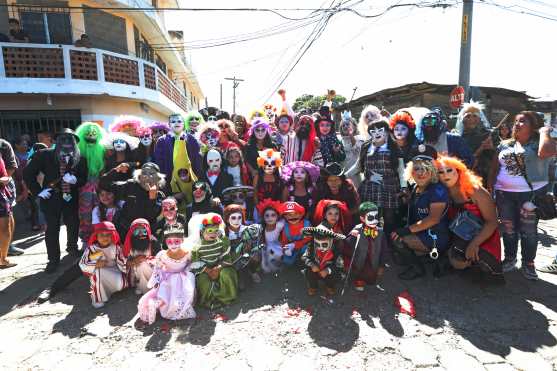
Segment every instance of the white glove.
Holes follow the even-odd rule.
[[[52,189],[51,188],[47,188],[43,190],[38,194],[38,198],[39,197],[43,199],[49,199],[51,197],[51,193]]]
[[[77,183],[77,177],[69,173],[67,173],[62,177],[63,181],[69,184],[73,184],[72,185]]]
[[[381,174],[374,172],[372,172],[372,174],[370,178],[370,181],[377,184],[381,185],[383,182],[383,177]]]

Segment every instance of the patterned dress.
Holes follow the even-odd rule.
[[[228,239],[225,237],[214,242],[204,241],[192,250],[192,262],[200,261],[204,262],[206,268],[212,268],[219,265],[222,267],[219,273],[219,277],[213,281],[206,272],[204,268],[196,274],[196,281],[198,300],[198,304],[211,309],[212,308],[231,303],[236,299],[238,291],[238,276],[237,271],[232,267],[233,259]]]
[[[388,149],[379,148],[375,150],[373,154],[366,154],[364,161],[364,179],[358,190],[361,202],[370,201],[376,203],[377,207],[395,209],[399,207],[399,201],[398,194],[400,191],[400,184],[398,174],[393,168],[391,161],[391,155]],[[381,184],[371,181],[373,171],[383,176]]]
[[[195,318],[196,314],[193,307],[195,290],[195,276],[189,271],[190,259],[190,254],[186,254],[182,259],[176,260],[168,256],[167,251],[162,250],[156,255],[155,269],[148,284],[151,290],[144,295],[139,301],[138,308],[139,315],[142,320],[151,324],[155,321],[157,312],[160,311],[161,317],[172,320],[177,320],[189,318]]]

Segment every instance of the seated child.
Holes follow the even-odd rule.
[[[306,219],[304,219],[305,212],[305,208],[296,202],[289,201],[282,204],[282,214],[286,222],[280,236],[280,241],[283,248],[283,252],[282,263],[289,266],[293,265],[297,260],[297,258],[303,254],[308,244],[311,240],[311,236],[303,236],[302,232],[302,228],[311,226],[311,223]]]
[[[140,295],[146,293],[149,289],[147,285],[153,272],[154,256],[159,249],[155,247],[156,242],[153,238],[151,232],[150,225],[146,219],[139,218],[133,221],[127,233],[124,244],[123,253],[127,260],[128,274],[130,287],[135,287],[135,294]]]
[[[126,261],[120,246],[120,240],[114,224],[110,222],[102,222],[94,225],[92,234],[89,240],[88,246],[85,250],[81,259],[79,265],[84,274],[89,277],[91,290],[90,292],[93,308],[99,308],[103,307],[113,293],[123,290],[127,286],[126,269]]]
[[[153,274],[148,284],[150,290],[139,299],[138,308],[139,316],[142,321],[152,324],[156,318],[157,311],[159,311],[162,317],[171,320],[177,320],[196,317],[193,305],[195,294],[195,277],[190,271],[191,253],[184,248],[184,230],[177,228],[170,228],[165,233],[165,242],[169,249],[158,252],[156,259]]]

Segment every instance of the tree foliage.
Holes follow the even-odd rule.
[[[303,109],[309,109],[313,111],[318,111],[321,106],[322,106],[326,99],[326,95],[315,96],[310,94],[304,94],[296,99],[292,107],[295,112],[297,112]],[[346,98],[340,95],[336,95],[333,99],[333,107],[340,105],[346,102]]]

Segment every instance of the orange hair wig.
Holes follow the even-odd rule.
[[[408,111],[400,110],[394,113],[390,118],[389,125],[391,129],[392,130],[393,130],[396,124],[400,122],[404,123],[411,129],[415,129],[416,127],[415,121],[411,114]]]
[[[435,166],[439,169],[441,167],[446,167],[451,168],[456,170],[459,176],[458,182],[458,186],[461,192],[466,198],[470,198],[473,193],[479,188],[482,187],[482,178],[475,174],[472,170],[468,169],[466,165],[459,159],[455,157],[444,156],[440,156],[435,162]]]

